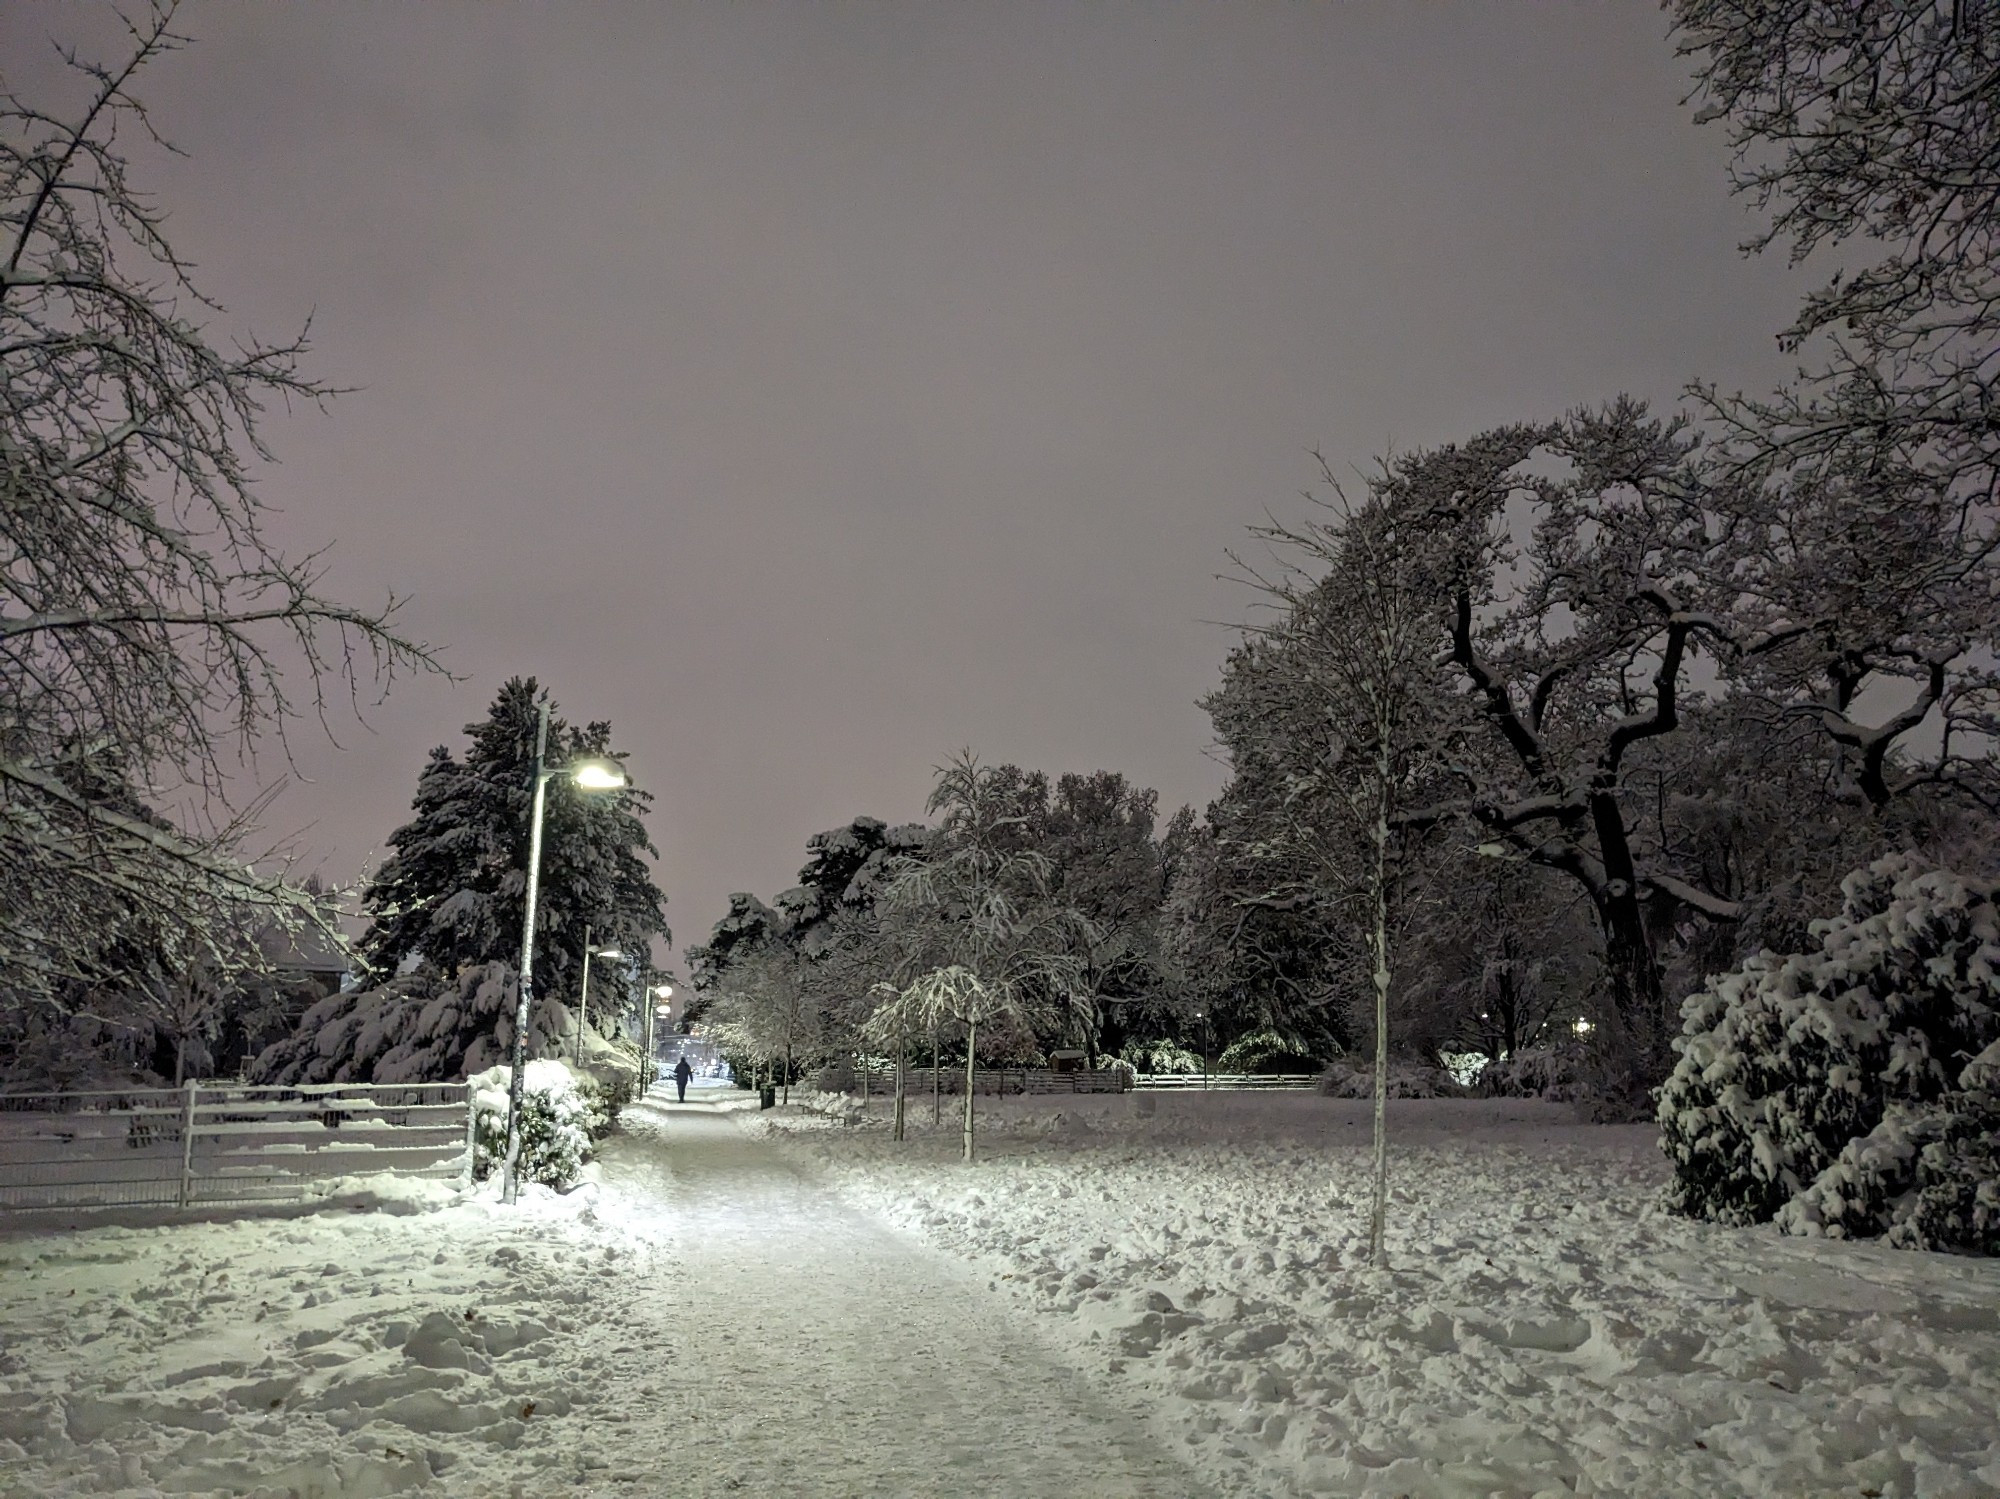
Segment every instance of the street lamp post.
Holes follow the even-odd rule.
[[[580,1068],[582,1061],[584,1024],[587,1018],[587,1003],[591,961],[593,956],[613,960],[620,959],[624,956],[621,950],[615,947],[593,951],[591,940],[591,927],[586,924],[582,975],[579,999],[575,1046],[574,1051],[576,1065]]]
[[[550,705],[546,694],[538,705],[534,779],[521,960],[511,1054],[511,1073],[503,1172],[503,1202],[513,1205],[518,1199],[518,1161],[521,1142],[520,1125],[526,1057],[526,1037],[531,1011],[534,938],[547,780],[565,771],[550,770],[545,766]],[[577,786],[585,790],[616,790],[630,783],[622,770],[610,761],[586,760],[565,768]]]
[[[670,999],[674,991],[671,984],[661,984],[646,991],[643,1023],[640,1089],[642,1094],[650,1088],[654,1063],[654,1036],[656,1021],[659,1010],[658,999]]]

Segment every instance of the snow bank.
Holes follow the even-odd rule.
[[[1299,1093],[1192,1094],[981,1102],[985,1162],[961,1167],[951,1113],[934,1133],[927,1104],[911,1103],[912,1141],[890,1142],[879,1104],[860,1127],[829,1128],[823,1116],[779,1109],[750,1127],[779,1134],[859,1206],[982,1269],[1082,1365],[1150,1404],[1164,1438],[1182,1444],[1223,1493],[1470,1495],[1986,1494],[2000,1491],[2000,1265],[1694,1224],[1661,1205],[1667,1173],[1650,1128],[1576,1125],[1565,1108],[1521,1099],[1392,1101],[1394,1195],[1386,1273],[1365,1265],[1369,1105]]]

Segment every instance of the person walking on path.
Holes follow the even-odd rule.
[[[683,1055],[679,1060],[673,1072],[678,1092],[678,1101],[684,1103],[688,1084],[693,1074],[687,1058]]]

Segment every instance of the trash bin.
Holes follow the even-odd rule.
[[[762,1087],[760,1094],[760,1109],[769,1109],[775,1106],[776,1100],[776,1085],[767,1085]]]

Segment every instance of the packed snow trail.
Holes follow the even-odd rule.
[[[643,1318],[674,1332],[675,1358],[648,1421],[685,1439],[658,1477],[683,1492],[754,1492],[811,1495],[1008,1495],[1019,1499],[1191,1495],[1201,1490],[1188,1471],[1163,1453],[1138,1416],[1116,1408],[1009,1323],[1007,1311],[953,1266],[849,1207],[705,1101],[676,1105],[656,1097],[626,1110],[623,1131],[604,1148],[600,1213],[664,1214],[674,1253]]]

